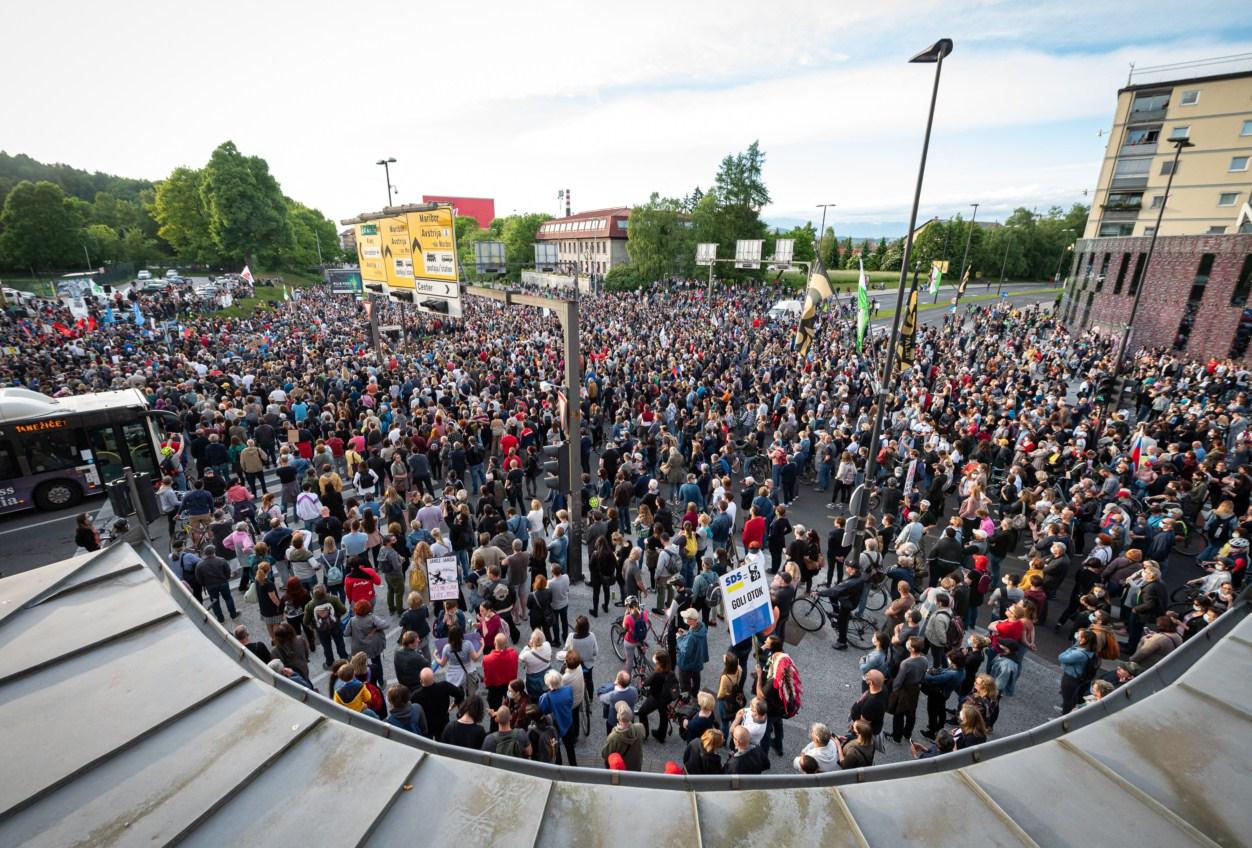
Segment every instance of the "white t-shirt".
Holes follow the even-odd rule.
[[[741,723],[750,732],[751,745],[759,745],[764,736],[768,721],[756,722],[750,710],[747,710]]]

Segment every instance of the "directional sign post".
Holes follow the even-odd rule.
[[[457,318],[462,317],[453,209],[450,205],[430,203],[391,207],[375,213],[366,213],[340,223],[355,225],[362,280],[367,291],[380,294],[386,293],[394,302],[414,304],[420,311]]]
[[[760,269],[763,240],[736,240],[735,267],[741,269]]]

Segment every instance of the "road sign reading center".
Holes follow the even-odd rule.
[[[458,280],[458,275],[453,212],[452,207],[439,207],[432,210],[407,213],[408,234],[412,266],[412,273],[415,280],[441,281],[455,284]]]

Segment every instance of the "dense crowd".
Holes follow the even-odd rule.
[[[595,765],[639,770],[646,741],[677,733],[685,744],[665,768],[690,774],[763,772],[781,757],[805,773],[871,765],[890,739],[925,758],[986,741],[1042,627],[1065,628],[1073,645],[1059,654],[1061,712],[1101,698],[1174,650],[1228,608],[1243,577],[1252,525],[1246,369],[1229,362],[1188,363],[1154,350],[1133,359],[1131,394],[1110,414],[1094,394],[1113,364],[1106,339],[1069,336],[1044,309],[1005,303],[952,310],[940,324],[918,328],[916,358],[888,399],[881,444],[868,444],[885,338],[871,335],[859,354],[843,308],[829,304],[807,357],[791,350],[791,329],[766,319],[777,288],[729,285],[712,295],[682,285],[582,298],[580,328],[582,433],[584,515],[570,516],[566,496],[541,485],[540,448],[565,439],[560,420],[561,334],[555,316],[467,297],[462,322],[392,314],[406,330],[375,356],[363,304],[318,288],[245,320],[183,315],[162,331],[125,322],[73,328],[55,304],[5,317],[0,334],[24,352],[0,363],[2,380],[58,394],[134,386],[184,423],[163,445],[159,499],[174,541],[170,565],[221,621],[256,602],[267,633],[235,635],[260,659],[312,689],[317,650],[330,677],[322,693],[346,707],[442,742],[547,762],[573,762],[585,698],[607,733]],[[878,586],[890,593],[869,653],[859,659],[862,694],[787,752],[781,724],[800,708],[803,672],[786,651],[795,600],[808,593],[826,599],[844,650],[848,623]],[[708,630],[722,616],[718,576],[743,562],[769,572],[772,624],[710,664]],[[871,450],[877,452],[876,505],[858,558],[844,544],[845,511]],[[1180,552],[1201,538],[1203,571],[1183,608],[1173,610],[1165,578]],[[830,499],[831,527],[794,526],[787,511],[800,497]],[[436,604],[432,559],[457,559],[458,597]],[[626,663],[595,638],[590,619],[620,617]],[[591,584],[591,608],[572,609],[571,577]],[[398,623],[401,641],[390,669],[382,661],[389,628]],[[581,534],[582,568],[571,568],[570,546]],[[924,743],[912,737],[924,703]]]

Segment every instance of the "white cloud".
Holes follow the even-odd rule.
[[[907,57],[940,32],[953,36],[957,47],[944,70],[923,208],[983,199],[990,208],[1069,202],[1093,183],[1102,149],[1093,134],[1108,122],[1128,62],[1172,61],[1252,49],[1246,30],[1217,39],[1231,16],[1228,4],[1195,1],[1181,17],[1167,0],[1145,0],[1135,9],[1070,0],[1028,4],[973,0],[862,2],[638,2],[608,10],[564,0],[534,4],[485,3],[475,7],[383,1],[364,6],[283,0],[258,4],[231,0],[211,7],[120,0],[76,9],[71,27],[53,4],[19,5],[6,14],[10,32],[0,69],[10,80],[0,148],[116,173],[159,179],[179,164],[199,165],[224,138],[267,159],[286,192],[338,218],[380,205],[385,189],[375,159],[396,156],[392,177],[406,201],[426,192],[494,196],[499,210],[554,209],[556,188],[572,187],[578,208],[642,201],[653,190],[678,195],[711,181],[719,157],[759,138],[765,151],[773,217],[808,216],[815,201],[835,199],[840,217],[902,219],[908,212],[931,76],[929,68],[907,64]],[[1161,41],[1159,22],[1167,13],[1176,24],[1170,41]],[[38,34],[56,32],[55,46]]]

